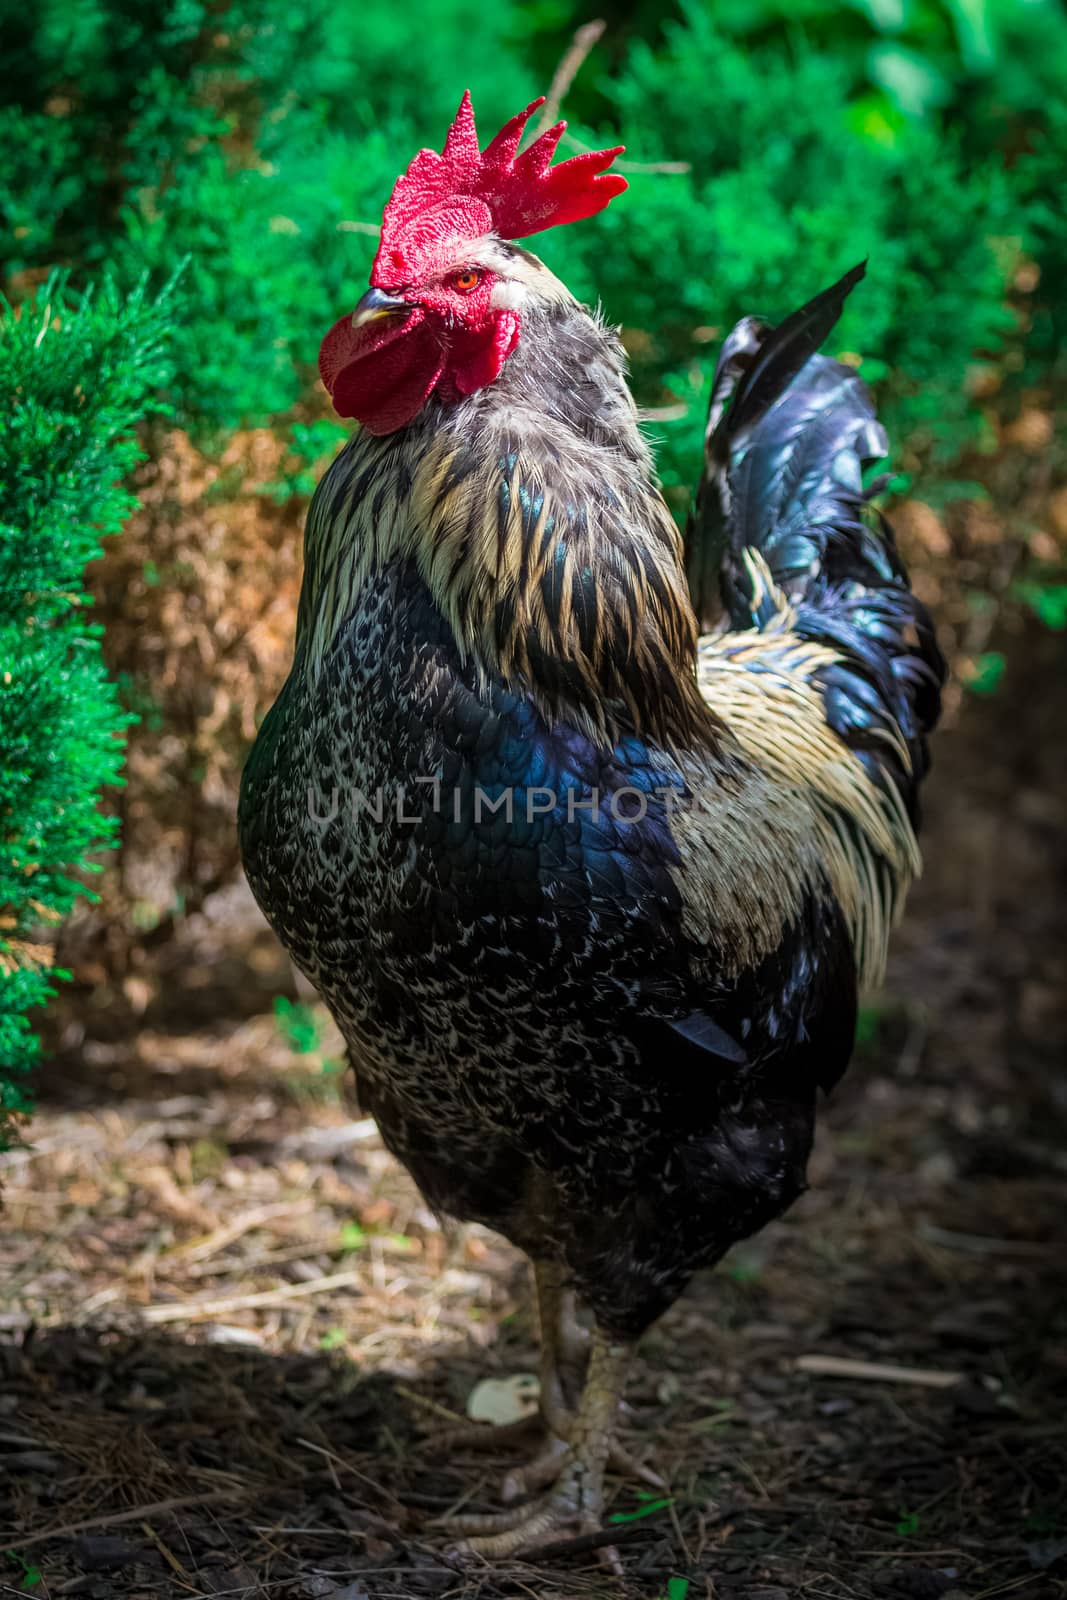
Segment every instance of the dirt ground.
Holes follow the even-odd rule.
[[[66,993],[29,1146],[0,1158],[7,1199],[0,1254],[0,1594],[353,1600],[644,1597],[648,1600],[921,1600],[1067,1596],[1067,1299],[1063,1291],[1062,1221],[1067,1197],[1063,849],[1067,693],[1059,639],[1010,640],[1008,678],[997,697],[967,699],[957,725],[941,736],[927,806],[926,871],[897,940],[885,993],[864,1014],[863,1043],[852,1072],[826,1109],[809,1192],[791,1214],[702,1279],[647,1338],[628,1395],[626,1442],[668,1480],[661,1497],[613,1479],[611,1512],[627,1579],[611,1579],[588,1551],[495,1568],[451,1565],[431,1520],[452,1507],[489,1508],[510,1452],[435,1452],[433,1430],[460,1414],[479,1378],[532,1371],[535,1357],[524,1266],[510,1249],[478,1228],[442,1232],[339,1088],[330,1035],[315,1012],[272,1010],[275,995],[294,996],[291,972],[239,893],[223,896],[122,993]],[[886,1365],[892,1372],[813,1372],[811,1357]]]

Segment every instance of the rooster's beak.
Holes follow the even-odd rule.
[[[351,324],[354,329],[362,327],[382,317],[410,311],[412,307],[408,301],[388,294],[373,286],[360,299],[352,314]]]

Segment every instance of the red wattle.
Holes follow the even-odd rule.
[[[521,318],[512,310],[493,311],[481,326],[459,332],[443,327],[434,315],[415,305],[404,318],[388,318],[354,329],[350,315],[339,320],[323,340],[319,355],[319,372],[340,417],[354,417],[375,436],[391,433],[409,424],[444,377],[454,397],[471,395],[495,380],[520,339]]]
[[[470,395],[496,380],[507,359],[518,343],[521,324],[520,316],[514,311],[504,310],[495,314],[491,326],[466,342],[467,349],[456,348],[449,362],[449,372],[461,394]]]
[[[420,309],[416,308],[402,321],[388,321],[362,329],[353,329],[351,316],[343,318],[327,333],[319,352],[319,370],[339,416],[354,417],[374,435],[388,434],[410,423],[439,382],[445,366],[446,353],[442,341]]]

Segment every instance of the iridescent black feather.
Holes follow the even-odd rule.
[[[945,668],[928,611],[912,592],[888,522],[870,503],[885,479],[864,487],[868,467],[886,456],[888,445],[869,391],[852,368],[815,352],[837,323],[847,296],[866,271],[862,262],[776,327],[751,317],[739,322],[723,345],[714,380],[705,447],[705,470],[687,537],[689,580],[699,618],[724,608],[735,629],[766,625],[777,608],[776,598],[756,583],[744,553],[759,552],[776,587],[794,609],[793,634],[831,646],[842,659],[818,672],[829,724],[859,757],[876,783],[893,782],[914,823],[918,783],[928,768],[926,737],[936,723]]]

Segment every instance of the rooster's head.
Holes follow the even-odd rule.
[[[530,256],[505,242],[595,214],[628,185],[621,175],[606,171],[621,148],[583,153],[554,167],[550,164],[566,123],[553,125],[520,154],[518,149],[527,121],[543,101],[537,100],[507,123],[483,152],[479,147],[469,93],[464,96],[441,153],[423,149],[397,181],[384,211],[381,236],[368,291],[353,311],[333,326],[320,347],[319,369],[339,415],[355,417],[374,434],[388,434],[410,423],[433,392],[453,401],[493,383],[521,337],[523,308],[531,294],[561,292],[555,279]]]

